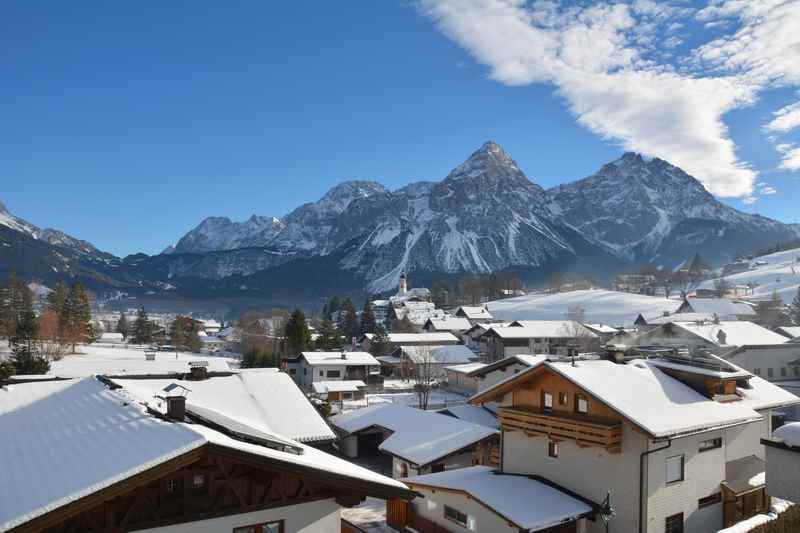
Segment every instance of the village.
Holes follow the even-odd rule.
[[[395,293],[370,302],[373,332],[347,338],[337,349],[324,349],[324,334],[303,319],[304,348],[259,366],[245,357],[248,334],[268,343],[288,337],[298,314],[235,322],[155,314],[148,318],[150,344],[136,344],[136,322],[120,329],[125,314],[95,309],[91,320],[100,335],[50,359],[44,372],[6,374],[0,390],[0,456],[21,458],[3,465],[0,531],[233,531],[460,532],[464,531],[629,532],[743,532],[799,514],[792,502],[800,501],[800,326],[791,324],[794,307],[766,298],[743,297],[729,284],[725,291],[702,289],[714,282],[698,280],[693,290],[667,297],[650,295],[650,278],[617,277],[615,291],[580,285],[528,294],[517,288],[501,300],[443,310],[433,303],[429,288],[413,287],[404,272]],[[769,255],[762,266],[793,267],[796,252]]]

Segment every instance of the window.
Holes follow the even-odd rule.
[[[548,443],[548,456],[553,458],[557,458],[558,456],[558,444],[554,442],[550,441]]]
[[[545,411],[552,411],[553,403],[553,397],[552,393],[547,392],[543,391],[542,394],[543,397],[542,404]]]
[[[165,487],[168,497],[177,497],[182,493],[180,480],[177,478],[171,478],[166,481]]]
[[[719,492],[703,498],[698,499],[698,508],[702,508],[717,504],[721,502],[721,493]]]
[[[324,372],[323,370],[319,370],[319,376],[322,377],[324,376]]]
[[[294,368],[292,368],[289,370],[291,375],[295,375],[296,373],[296,369]]]
[[[800,376],[800,366],[795,366],[794,368],[794,372],[795,376]]]
[[[761,374],[761,369],[759,368],[754,368],[754,371],[753,371],[755,375],[760,376]]]
[[[679,455],[677,456],[669,457],[666,461],[666,475],[665,479],[667,484],[672,483],[679,482],[684,480],[684,455]]]
[[[559,392],[559,404],[562,405],[567,405],[568,401],[568,395],[565,393],[561,392],[560,394]]]
[[[339,370],[328,370],[327,373],[327,377],[330,378],[337,378],[341,377],[341,371]]]
[[[233,529],[233,533],[284,533],[283,520],[275,521],[247,526],[239,527]]]
[[[577,413],[584,414],[588,414],[588,400],[584,396],[580,395],[576,395],[576,402],[575,409]]]
[[[683,512],[678,514],[672,515],[665,519],[665,533],[683,533],[684,527]]]
[[[444,472],[445,470],[445,464],[443,463],[439,463],[431,466],[431,472],[434,473]]]
[[[703,452],[714,449],[722,447],[722,437],[712,439],[704,440],[699,443],[699,452]]]
[[[307,368],[303,368],[303,374],[306,375],[307,375]]]
[[[454,522],[462,526],[463,527],[467,527],[467,515],[447,505],[444,505],[444,514],[445,518]]]
[[[773,370],[771,367],[767,369],[767,373],[768,377],[773,377]]]
[[[205,488],[206,484],[206,478],[205,474],[194,474],[192,480],[192,485],[195,490],[201,490]]]
[[[400,478],[403,478],[408,477],[408,465],[404,462],[400,462],[398,466],[398,473]]]
[[[780,373],[781,377],[786,377],[787,373],[787,371],[786,367],[781,367],[780,369]]]

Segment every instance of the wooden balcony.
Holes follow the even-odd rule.
[[[574,442],[580,447],[600,447],[605,449],[610,453],[620,453],[622,442],[622,422],[604,422],[577,416],[558,413],[545,413],[515,408],[505,408],[500,408],[499,417],[502,427],[506,431],[521,431],[528,435],[545,436],[555,442],[568,440]]]

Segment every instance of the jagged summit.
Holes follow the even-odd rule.
[[[500,178],[506,177],[513,178],[525,177],[523,173],[513,159],[494,141],[490,140],[483,144],[479,149],[472,153],[466,161],[453,169],[446,179],[458,179],[478,177],[482,175]]]

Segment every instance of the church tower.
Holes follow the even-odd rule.
[[[400,296],[404,296],[407,292],[408,288],[407,283],[407,278],[405,272],[403,271],[400,276],[399,280],[398,295]]]

